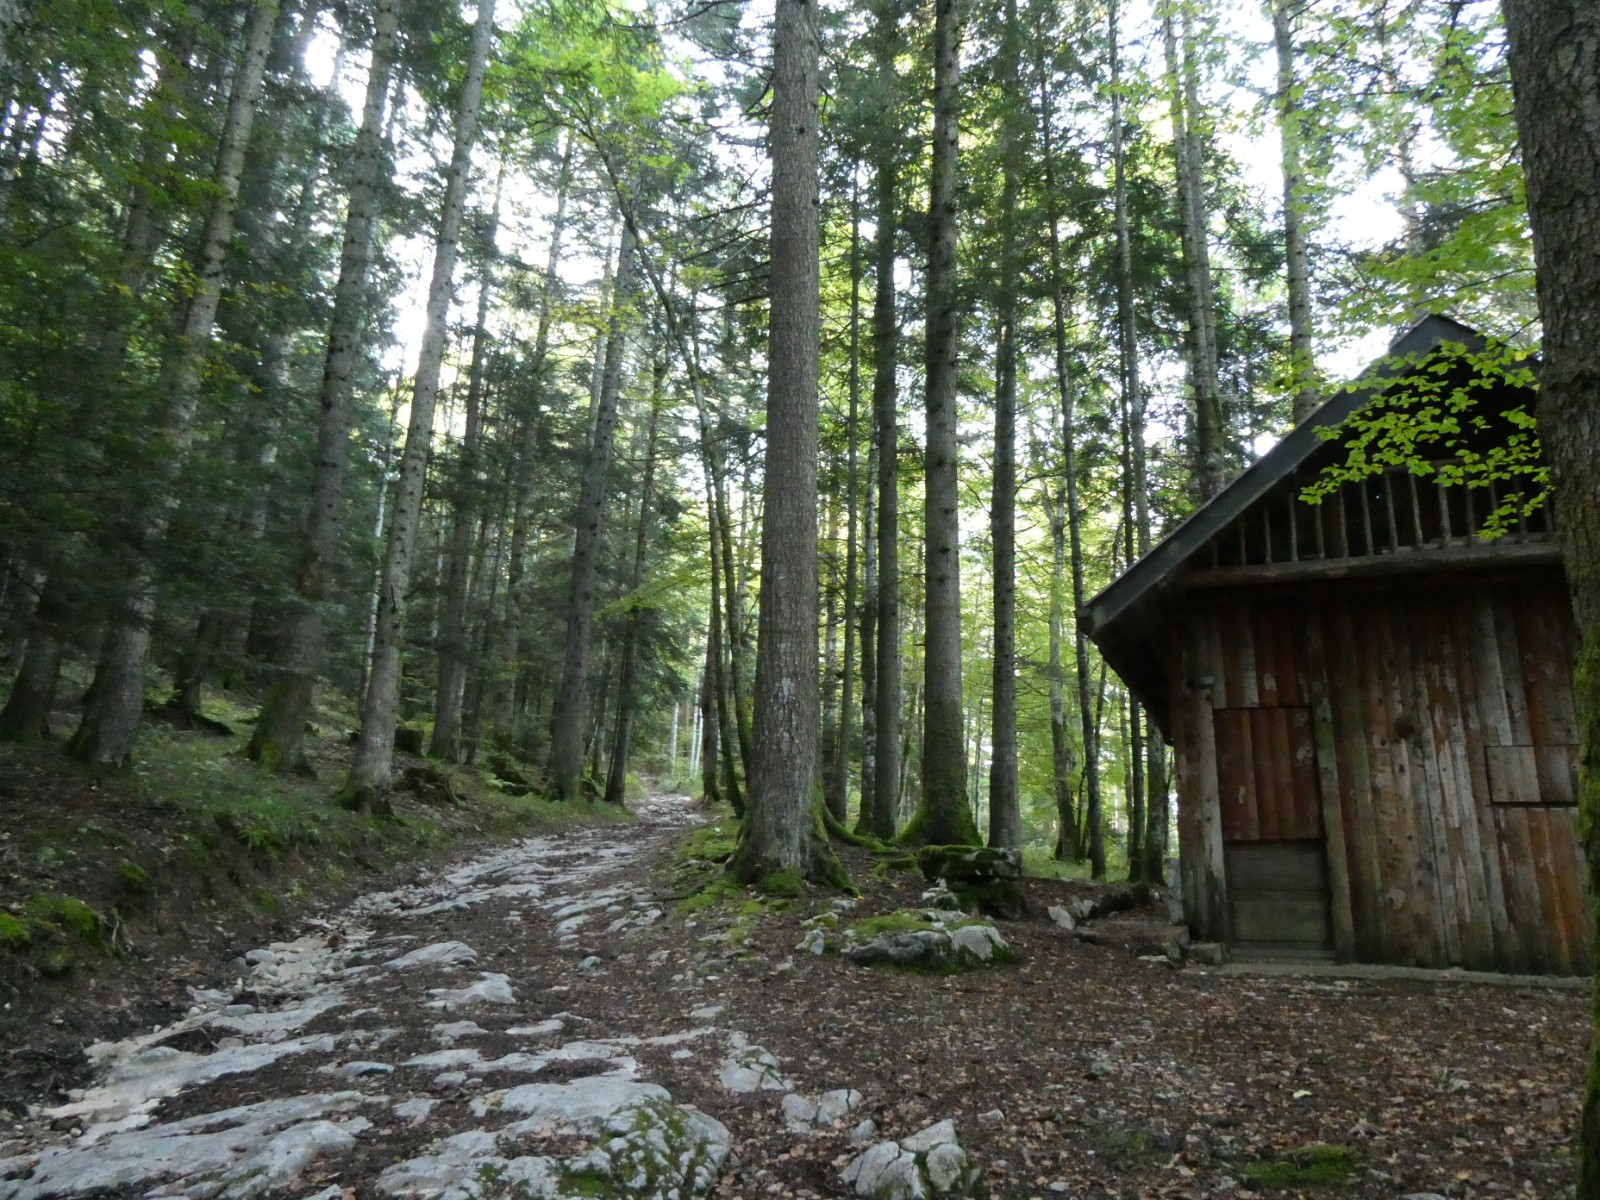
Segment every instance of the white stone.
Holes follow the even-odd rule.
[[[969,1172],[969,1161],[967,1155],[955,1142],[951,1141],[936,1146],[927,1153],[923,1161],[923,1166],[930,1188],[936,1193],[946,1193],[956,1191],[965,1185]]]
[[[422,967],[443,967],[475,963],[478,955],[471,947],[460,941],[447,941],[424,946],[383,964],[390,970],[402,971]]]
[[[814,1128],[818,1115],[818,1106],[814,1101],[798,1093],[789,1093],[783,1097],[781,1104],[782,1113],[787,1127],[793,1132],[807,1132]]]
[[[429,994],[437,997],[428,1006],[446,1011],[487,1004],[512,1004],[516,1001],[507,976],[501,973],[485,973],[477,982],[460,989],[431,989]]]
[[[899,1141],[899,1145],[904,1149],[916,1154],[927,1153],[940,1144],[956,1142],[956,1137],[953,1121],[947,1119],[927,1127]]]

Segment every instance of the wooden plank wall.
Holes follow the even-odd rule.
[[[1174,674],[1173,708],[1186,900],[1203,937],[1229,937],[1222,833],[1242,816],[1224,806],[1224,779],[1244,769],[1228,751],[1249,734],[1257,772],[1273,772],[1255,753],[1256,720],[1217,710],[1305,707],[1311,714],[1317,784],[1328,850],[1335,944],[1341,956],[1367,961],[1572,974],[1586,973],[1590,941],[1571,784],[1577,731],[1571,681],[1575,642],[1570,612],[1558,574],[1525,582],[1469,581],[1313,588],[1297,594],[1257,589],[1191,595]]]

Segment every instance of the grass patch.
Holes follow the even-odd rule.
[[[1303,1148],[1278,1159],[1262,1160],[1240,1166],[1239,1175],[1259,1187],[1277,1189],[1290,1189],[1314,1186],[1342,1186],[1351,1174],[1361,1169],[1363,1161],[1355,1151],[1342,1145],[1318,1144]]]

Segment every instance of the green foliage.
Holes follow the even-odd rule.
[[[1347,1183],[1351,1174],[1361,1169],[1364,1161],[1357,1152],[1343,1145],[1315,1144],[1280,1158],[1244,1164],[1239,1167],[1239,1174],[1255,1185],[1265,1188],[1288,1190],[1305,1187],[1338,1186]]]
[[[1398,467],[1445,486],[1485,489],[1497,484],[1497,501],[1480,535],[1487,540],[1497,537],[1547,503],[1549,482],[1530,405],[1536,380],[1523,353],[1503,342],[1492,342],[1481,352],[1450,343],[1428,354],[1384,361],[1365,377],[1346,386],[1349,391],[1373,391],[1372,399],[1339,425],[1318,429],[1324,440],[1339,440],[1347,458],[1327,468],[1318,480],[1304,489],[1301,498],[1315,505],[1345,485]]]

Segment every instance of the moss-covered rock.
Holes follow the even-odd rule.
[[[795,949],[812,954],[839,953],[862,965],[884,964],[938,973],[975,969],[1013,961],[1016,954],[991,923],[942,909],[899,910],[867,918],[841,927],[835,914],[820,914],[805,923],[805,933]]]
[[[1006,919],[1016,919],[1026,913],[1026,902],[1021,887],[1021,854],[1015,850],[959,845],[924,846],[918,853],[918,864],[925,878],[931,882],[942,882],[966,910]]]

